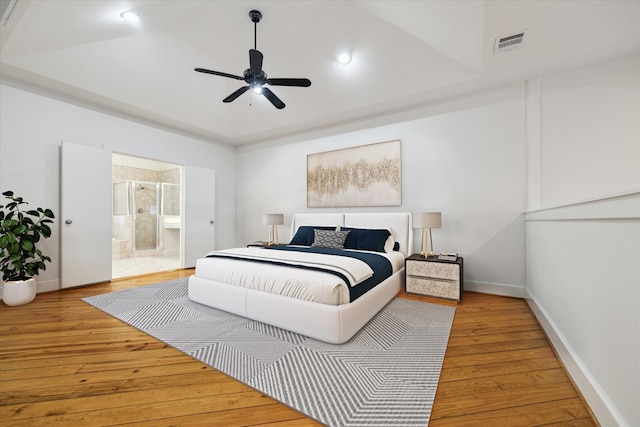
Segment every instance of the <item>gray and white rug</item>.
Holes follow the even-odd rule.
[[[84,301],[215,368],[329,426],[426,426],[429,420],[455,310],[451,307],[395,298],[347,343],[339,345],[328,344],[294,333],[218,310],[190,301],[187,294],[187,278],[85,298]]]

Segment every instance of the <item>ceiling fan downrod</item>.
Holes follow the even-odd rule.
[[[254,24],[254,49],[257,50],[257,23],[259,23],[262,17],[262,15],[260,11],[256,10],[251,10],[249,13],[251,20]]]

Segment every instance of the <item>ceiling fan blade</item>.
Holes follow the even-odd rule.
[[[285,104],[272,92],[267,88],[266,87],[262,87],[262,93],[277,109],[281,109],[285,108]]]
[[[223,102],[228,103],[233,101],[241,95],[250,89],[250,86],[245,86],[240,88],[231,94],[223,100]]]
[[[239,80],[244,80],[244,78],[242,77],[226,73],[211,70],[200,68],[193,69],[197,72],[215,75],[231,78]]]
[[[274,78],[266,80],[268,84],[276,86],[289,86],[304,87],[308,87],[311,85],[311,81],[309,79],[299,78]]]
[[[250,71],[252,75],[257,77],[261,74],[262,70],[263,58],[263,54],[259,51],[255,49],[251,49],[249,52],[250,62]]]

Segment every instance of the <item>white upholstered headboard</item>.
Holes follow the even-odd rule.
[[[413,250],[413,234],[411,214],[406,212],[389,212],[387,213],[308,213],[294,214],[291,227],[291,238],[294,236],[298,228],[303,225],[334,226],[343,225],[347,227],[353,227],[377,229],[389,229],[395,240],[400,246],[400,251],[409,256]]]
[[[291,227],[291,234],[290,239],[294,236],[299,227],[303,225],[322,226],[336,226],[344,225],[344,215],[340,213],[301,213],[299,214],[294,214]]]

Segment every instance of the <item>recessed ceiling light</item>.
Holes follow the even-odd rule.
[[[124,12],[120,15],[123,19],[129,22],[138,22],[140,19],[140,13],[137,11],[133,10],[129,10]]]
[[[351,62],[351,55],[347,53],[340,53],[337,58],[338,62],[344,65],[345,65]]]

